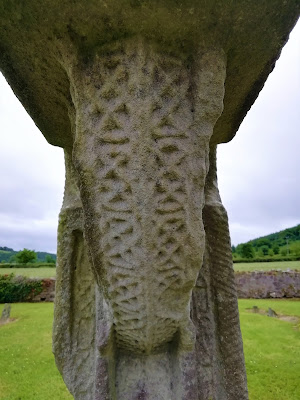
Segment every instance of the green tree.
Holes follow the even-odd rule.
[[[284,246],[282,249],[281,247],[280,253],[282,256],[286,256],[287,254],[287,250]]]
[[[55,264],[55,259],[49,254],[48,253],[45,257],[45,262],[47,263],[51,263]]]
[[[264,255],[264,254],[261,248],[260,247],[257,251],[257,256],[259,257],[263,257]]]
[[[9,262],[11,263],[15,263],[16,261],[16,255],[12,255],[11,257],[10,255]]]
[[[290,253],[297,255],[295,256],[300,256],[300,242],[298,241],[294,242],[292,242],[290,246]]]
[[[269,254],[269,247],[266,245],[262,245],[264,246],[261,246],[260,250],[261,250],[264,256]]]
[[[256,246],[258,247],[267,246],[269,249],[272,245],[272,244],[270,240],[266,238],[260,238],[262,239],[257,239],[256,242]]]
[[[279,254],[280,249],[278,245],[279,244],[275,244],[273,247],[273,250],[274,254],[277,254],[275,255]]]
[[[235,249],[235,253],[236,253],[241,256],[242,256],[241,253],[243,245],[244,244],[238,244]]]
[[[16,254],[16,259],[18,263],[25,264],[31,262],[35,262],[37,258],[37,256],[34,250],[30,250],[25,248],[24,249]]]
[[[252,243],[246,243],[241,245],[241,256],[244,258],[251,259],[249,258],[254,258],[254,250],[251,244]]]

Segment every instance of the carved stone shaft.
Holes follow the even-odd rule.
[[[224,376],[217,362],[217,338],[211,339],[211,348],[206,346],[204,337],[195,348],[196,335],[211,335],[213,326],[205,326],[205,321],[191,320],[192,293],[202,266],[204,253],[208,253],[203,217],[210,160],[210,141],[215,123],[222,112],[226,61],[222,50],[199,50],[192,59],[161,53],[156,46],[139,38],[117,44],[86,65],[73,53],[61,51],[63,62],[69,77],[74,108],[69,112],[74,128],[73,154],[66,153],[67,178],[64,205],[61,215],[59,267],[68,272],[70,278],[63,272],[57,286],[56,316],[54,346],[57,361],[66,382],[75,399],[108,399],[191,400],[248,398],[244,379],[243,391],[237,388],[238,397],[229,393]],[[82,346],[84,334],[80,329],[83,317],[93,346]],[[83,293],[84,282],[92,281],[92,270],[97,284],[92,291]],[[68,291],[70,305],[65,317],[60,316],[63,301]],[[206,289],[204,299],[198,298],[196,302],[214,303]],[[208,353],[209,362],[203,364],[204,352],[198,353],[200,344]],[[83,237],[80,231],[84,233],[91,265],[84,253]],[[210,303],[210,319],[214,326],[213,307]],[[82,311],[90,301],[90,312]],[[86,375],[92,368],[95,372],[93,377]],[[220,374],[219,385],[213,381]],[[64,243],[69,236],[70,245]],[[81,215],[74,219],[74,212]],[[65,347],[69,347],[67,357]],[[227,246],[230,255],[230,242]]]
[[[76,114],[76,128],[73,151],[73,160],[77,173],[84,213],[84,226],[93,266],[100,288],[111,307],[117,347],[136,353],[149,354],[157,351],[171,341],[178,332],[183,347],[192,348],[194,341],[193,334],[189,327],[189,302],[202,262],[205,242],[202,215],[205,181],[208,170],[209,143],[214,124],[222,111],[225,73],[224,56],[215,52],[200,55],[190,66],[184,61],[168,55],[157,54],[150,45],[135,40],[124,44],[106,56],[99,56],[87,70],[72,68],[71,76],[74,92],[73,100]]]
[[[0,68],[14,91],[49,143],[64,148],[66,163],[66,186],[58,233],[58,259],[53,347],[57,364],[69,389],[76,400],[244,400],[248,398],[227,216],[218,193],[216,171],[216,146],[232,139],[247,112],[255,101],[299,16],[300,0],[224,1],[112,0],[106,1],[60,0],[23,2],[12,0],[0,3]]]

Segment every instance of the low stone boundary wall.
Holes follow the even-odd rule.
[[[287,297],[285,298],[300,297],[300,271],[283,271],[273,270],[275,271],[255,272],[235,272],[235,277],[238,296],[240,298],[280,298]],[[55,295],[55,278],[42,279],[43,289],[41,293],[28,300],[34,302],[42,302],[40,301],[50,302],[54,301]]]
[[[55,282],[56,282],[55,278],[48,278],[46,279],[42,279],[41,282],[42,282],[43,288],[42,292],[28,300],[28,301],[35,302],[43,302],[41,301],[49,302],[53,302],[55,297]]]
[[[236,272],[235,277],[238,296],[240,298],[280,298],[287,297],[285,298],[300,297],[300,271],[284,271],[272,270],[274,271],[254,272]]]

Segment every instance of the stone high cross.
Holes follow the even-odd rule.
[[[248,1],[194,0],[33,0],[25,2],[11,0],[0,3],[0,68],[16,94],[49,142],[65,149],[66,171],[65,195],[59,221],[57,281],[53,345],[57,365],[75,400],[244,400],[248,398],[227,217],[218,192],[216,170],[216,145],[231,139],[260,91],[295,23],[299,12],[299,0]]]

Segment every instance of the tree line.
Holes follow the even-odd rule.
[[[300,225],[283,230],[279,232],[275,233],[249,241],[246,243],[242,243],[236,246],[232,246],[233,260],[245,259],[262,259],[266,258],[279,259],[283,258],[292,259],[300,258]]]
[[[35,250],[31,250],[26,248],[20,251],[14,251],[13,249],[6,247],[0,247],[0,263],[17,263],[21,264],[36,263],[47,263],[56,264],[56,255],[51,253],[43,252],[36,252]]]

